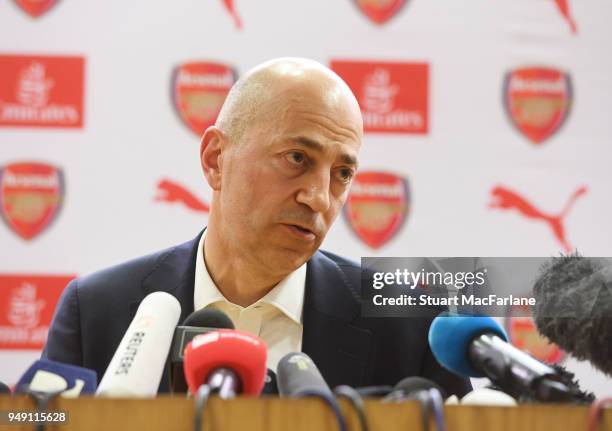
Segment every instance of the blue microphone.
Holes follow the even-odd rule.
[[[16,386],[16,392],[26,392],[59,393],[63,396],[68,397],[76,397],[82,394],[94,394],[97,386],[97,376],[95,371],[73,365],[47,360],[36,360],[21,377]]]
[[[452,314],[445,312],[434,319],[429,330],[429,343],[434,356],[441,365],[458,375],[473,377],[488,377],[492,382],[517,399],[522,400],[535,400],[549,402],[570,401],[574,399],[570,389],[562,382],[562,378],[557,371],[511,345],[505,332],[497,322],[488,316],[467,316]]]
[[[438,362],[446,368],[458,375],[473,377],[486,377],[485,373],[473,366],[467,354],[471,341],[480,335],[486,333],[492,334],[507,342],[508,338],[503,328],[494,320],[487,316],[471,316],[451,315],[445,312],[434,319],[430,327],[428,337],[431,349]]]

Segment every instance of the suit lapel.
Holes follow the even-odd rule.
[[[351,322],[360,315],[360,300],[351,292],[350,282],[338,264],[319,251],[308,262],[306,281],[303,317],[304,328],[302,350],[311,357],[330,386],[334,387],[340,384],[348,384],[352,386],[360,386],[364,382],[371,337],[371,332],[352,325]]]
[[[149,294],[156,291],[163,291],[171,294],[177,298],[181,306],[180,325],[186,317],[194,311],[193,297],[195,274],[195,265],[198,245],[201,233],[195,239],[171,249],[164,255],[159,258],[153,270],[143,278],[141,285],[142,289],[142,299],[129,304],[130,321],[132,320],[142,300]],[[164,369],[158,392],[166,392],[170,391],[168,372],[167,368]]]
[[[143,278],[141,285],[142,293],[142,298],[138,301],[129,304],[131,320],[135,314],[140,303],[144,297],[153,292],[158,291],[163,291],[171,294],[176,297],[181,306],[181,314],[179,320],[179,324],[184,321],[187,316],[192,313],[194,308],[193,301],[193,295],[197,249],[201,233],[195,239],[180,245],[169,250],[166,254],[159,258],[153,270]]]

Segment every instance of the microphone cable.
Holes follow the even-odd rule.
[[[203,422],[204,414],[209,399],[211,394],[211,390],[209,384],[202,384],[199,388],[196,394],[194,401],[194,431],[200,431]]]
[[[444,408],[443,399],[439,390],[435,388],[431,388],[426,392],[428,392],[431,409],[433,413],[436,425],[437,431],[446,431],[446,427],[444,413]]]
[[[47,411],[49,403],[63,392],[63,390],[58,390],[50,392],[44,392],[30,389],[29,384],[23,384],[16,393],[25,393],[33,399],[35,403],[37,413],[44,413]],[[36,431],[44,431],[46,428],[46,422],[42,421],[36,423],[35,428]]]
[[[362,431],[369,431],[369,428],[365,411],[363,399],[357,390],[347,385],[341,385],[334,388],[334,393],[337,398],[344,398],[348,400],[356,412],[359,420],[360,426]]]
[[[415,399],[419,401],[423,431],[429,431],[429,427],[430,417],[433,415],[437,431],[446,431],[446,427],[444,415],[444,409],[443,398],[439,389],[435,388],[416,390],[411,393],[403,393],[400,391],[391,392],[388,396],[383,399],[383,402],[391,402],[396,403],[412,399]]]
[[[343,416],[337,400],[320,391],[316,390],[305,390],[299,393],[299,398],[308,397],[313,397],[318,398],[325,402],[331,409],[336,419],[338,426],[339,431],[347,431],[347,427],[345,419]]]
[[[390,393],[393,389],[393,387],[389,385],[381,385],[377,386],[370,386],[357,388],[355,389],[362,398],[367,397],[379,397],[384,396]]]

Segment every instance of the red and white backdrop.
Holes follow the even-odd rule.
[[[307,56],[331,67],[347,81],[361,102],[366,130],[360,172],[346,206],[327,238],[324,247],[355,259],[365,256],[546,256],[576,248],[586,255],[612,256],[612,204],[609,197],[612,180],[612,58],[610,54],[612,3],[605,0],[472,0],[464,3],[453,0],[297,0],[283,1],[211,0],[147,1],[3,0],[0,6],[0,312],[0,380],[13,384],[40,352],[58,295],[70,278],[193,238],[206,223],[211,193],[201,173],[198,160],[199,136],[212,123],[231,84],[253,65],[278,56]],[[561,360],[591,390],[601,394],[611,383],[587,364],[578,362],[538,340],[528,322],[516,325],[516,343],[545,359]]]

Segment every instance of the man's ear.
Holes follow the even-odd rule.
[[[200,152],[200,159],[203,172],[211,188],[216,191],[220,190],[221,184],[222,153],[225,148],[226,138],[222,131],[215,126],[210,126],[204,133],[201,141]]]

